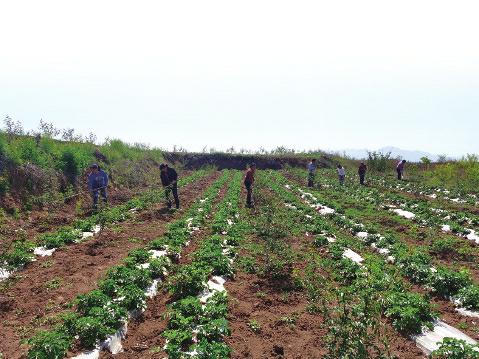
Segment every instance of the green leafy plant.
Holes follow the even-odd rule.
[[[28,359],[42,359],[63,358],[72,344],[72,337],[66,333],[61,331],[54,331],[50,332],[46,331],[41,331],[26,342],[31,346],[28,355]]]
[[[479,346],[470,344],[462,340],[451,338],[446,338],[439,344],[439,348],[429,355],[431,359],[474,359],[479,358]]]

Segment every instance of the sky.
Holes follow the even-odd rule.
[[[241,1],[119,1],[16,0],[0,2],[0,114],[21,121],[27,129],[36,128],[40,119],[87,134],[91,131],[101,140],[107,137],[168,148],[174,145],[197,151],[203,148],[269,149],[282,145],[289,148],[338,150],[346,148],[376,148],[388,146],[452,155],[479,153],[479,40],[479,1],[404,0],[320,1],[245,0]]]

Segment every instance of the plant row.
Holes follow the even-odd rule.
[[[44,359],[63,358],[72,347],[89,349],[94,348],[101,348],[102,342],[122,328],[130,316],[135,315],[145,309],[147,297],[155,294],[157,284],[164,279],[173,261],[177,260],[182,247],[187,244],[192,232],[204,223],[212,208],[213,202],[220,190],[231,175],[226,170],[206,191],[203,195],[203,199],[197,200],[182,218],[170,224],[165,234],[149,243],[146,247],[134,250],[124,259],[123,264],[110,268],[103,279],[98,284],[98,288],[86,294],[79,295],[71,304],[74,310],[64,315],[62,323],[50,331],[41,331],[28,341],[30,348],[28,355],[28,359]]]
[[[175,274],[170,277],[168,287],[175,301],[168,307],[168,328],[162,334],[166,341],[165,349],[170,359],[189,357],[202,358],[225,358],[229,356],[231,350],[224,342],[224,337],[230,333],[227,319],[228,305],[228,298],[223,285],[226,279],[233,276],[232,262],[235,256],[234,248],[238,243],[241,237],[241,231],[240,224],[236,222],[239,215],[239,201],[242,177],[240,172],[236,172],[226,195],[216,212],[212,225],[213,235],[204,240],[198,250],[193,254],[193,258],[191,263],[178,268]]]
[[[479,203],[477,195],[454,189],[447,189],[436,186],[429,186],[422,183],[411,181],[399,181],[393,177],[382,176],[371,173],[367,173],[368,183],[381,188],[390,189],[394,191],[405,192],[427,197],[431,199],[440,199],[456,203],[475,205]],[[322,171],[331,178],[336,178],[334,171]],[[424,179],[420,178],[421,182]]]
[[[435,226],[442,228],[446,225],[452,232],[462,236],[466,236],[472,233],[471,229],[465,228],[472,226],[479,226],[479,216],[461,211],[455,212],[431,206],[431,202],[426,200],[416,199],[410,199],[399,194],[385,192],[373,187],[355,186],[348,186],[347,190],[336,181],[326,176],[321,177],[323,183],[327,184],[328,188],[343,194],[347,193],[351,197],[355,198],[360,201],[374,204],[385,210],[393,210],[399,207],[401,210],[413,211],[414,216],[411,217],[419,224],[432,227]],[[291,170],[295,175],[305,177],[305,170]]]
[[[132,216],[135,211],[142,210],[159,201],[165,196],[162,190],[150,190],[133,199],[123,204],[106,209],[88,218],[75,221],[71,226],[63,226],[54,232],[41,235],[33,241],[15,241],[11,250],[0,256],[0,266],[9,270],[15,270],[20,268],[33,260],[35,256],[34,251],[35,247],[41,247],[48,250],[55,249],[78,242],[84,237],[88,238],[83,233],[91,235],[107,225],[110,224],[124,221]],[[207,174],[205,170],[200,170],[189,176],[179,180],[179,185],[184,186],[199,179]]]
[[[351,260],[344,255],[349,248],[362,247],[353,239],[346,237],[340,237],[335,228],[337,224],[330,224],[327,219],[317,215],[316,210],[309,204],[302,201],[292,192],[285,189],[285,180],[279,176],[273,176],[275,180],[271,184],[273,191],[283,198],[288,207],[296,213],[300,213],[305,222],[304,226],[308,234],[312,236],[314,245],[318,247],[327,246],[332,260],[329,264],[335,275],[334,279],[343,285],[344,291],[337,297],[344,302],[344,296],[356,296],[360,295],[363,299],[362,304],[350,309],[349,315],[358,310],[364,313],[355,313],[355,318],[365,318],[364,311],[366,310],[365,303],[371,303],[369,299],[374,298],[376,303],[381,303],[380,313],[389,319],[394,328],[403,334],[414,335],[421,333],[424,327],[432,327],[433,321],[437,316],[428,300],[424,296],[409,291],[407,284],[402,281],[399,272],[394,268],[389,267],[383,260],[379,260],[374,256],[369,256],[360,264]],[[449,340],[441,345],[455,345],[460,346],[465,343]],[[342,322],[340,326],[336,328],[344,334],[344,330],[349,327],[347,323]],[[349,328],[354,327],[356,331],[361,323],[350,324]],[[468,353],[474,351],[471,346],[466,345]],[[347,341],[358,339],[349,336]]]
[[[386,235],[381,235],[373,228],[367,227],[341,214],[341,209],[330,203],[327,203],[325,196],[318,191],[313,191],[314,196],[308,195],[309,197],[326,205],[330,205],[336,210],[331,215],[331,219],[336,225],[349,231],[363,240],[364,243],[373,247],[381,253],[390,256],[401,269],[402,273],[410,280],[414,283],[423,285],[428,289],[438,296],[447,299],[453,299],[459,305],[467,309],[475,310],[479,310],[479,286],[473,283],[473,279],[467,269],[461,269],[456,271],[444,266],[438,266],[434,267],[432,257],[421,248],[413,247],[408,246],[395,236],[390,234]],[[293,186],[295,190],[302,191],[301,189]],[[285,183],[284,177],[280,179]],[[305,196],[305,191],[301,193]]]

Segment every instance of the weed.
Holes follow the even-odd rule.
[[[258,321],[253,319],[249,321],[247,325],[251,330],[253,332],[257,334],[261,332],[261,326],[258,322]]]
[[[63,283],[63,280],[64,279],[56,277],[58,278],[54,278],[44,284],[44,286],[48,291],[57,289],[61,287]]]

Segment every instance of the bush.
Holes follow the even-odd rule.
[[[32,338],[28,340],[28,343],[31,347],[28,353],[28,359],[42,359],[63,358],[66,354],[72,343],[72,340],[68,334],[64,332],[60,331],[46,332],[48,331],[41,331]]]
[[[460,289],[467,287],[472,284],[472,280],[468,271],[464,269],[457,271],[451,270],[445,267],[438,267],[436,272],[431,272],[430,276],[428,280],[428,284],[438,295],[446,298],[452,296],[456,295]]]
[[[471,285],[460,289],[458,293],[457,298],[460,302],[463,307],[467,309],[475,310],[479,310],[479,287],[476,285]]]
[[[169,278],[168,284],[168,288],[174,296],[181,297],[191,296],[190,295],[194,296],[201,292],[205,288],[205,284],[207,281],[209,273],[203,268],[201,268],[193,264],[179,267],[175,274]]]
[[[431,321],[435,318],[435,314],[432,311],[429,302],[422,296],[420,294],[407,292],[392,292],[386,297],[385,304],[386,308],[385,315],[392,320],[393,327],[400,332],[407,334],[419,334],[424,325],[430,325]]]
[[[431,359],[475,359],[479,358],[479,346],[469,344],[463,340],[460,340],[452,338],[445,338],[439,345],[439,349],[435,350],[430,356]]]
[[[74,329],[76,334],[79,338],[81,344],[86,348],[90,348],[94,347],[97,343],[99,341],[106,339],[107,336],[114,333],[115,329],[107,326],[103,323],[101,319],[92,317],[85,316],[87,317],[79,317],[74,325]]]
[[[5,196],[9,189],[9,185],[8,181],[5,177],[1,176],[0,177],[0,197]],[[1,157],[0,160],[1,162]]]

